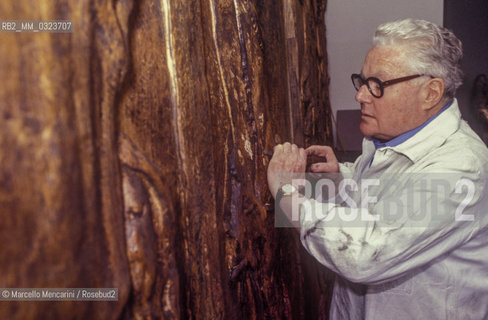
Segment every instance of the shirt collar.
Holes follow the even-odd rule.
[[[386,142],[382,142],[377,139],[373,137],[370,139],[374,142],[375,149],[386,147],[394,147],[406,141],[412,137],[416,134],[433,120],[439,116],[443,112],[451,106],[454,100],[451,100],[436,114],[430,118],[421,125],[396,137]]]

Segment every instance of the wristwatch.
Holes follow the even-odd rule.
[[[275,198],[275,202],[279,204],[282,198],[291,196],[296,192],[298,192],[298,189],[294,186],[291,184],[285,184],[279,188]]]

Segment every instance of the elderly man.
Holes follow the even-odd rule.
[[[449,31],[427,21],[409,19],[384,24],[378,27],[370,50],[366,57],[360,74],[352,74],[352,81],[357,91],[356,98],[361,107],[360,129],[364,136],[362,155],[353,163],[339,164],[330,146],[312,146],[305,150],[289,143],[276,146],[268,170],[268,184],[277,204],[291,220],[299,220],[302,245],[320,262],[337,274],[330,314],[332,319],[488,319],[488,150],[479,138],[462,119],[454,94],[461,83],[462,73],[460,67],[462,52],[461,42]],[[303,180],[285,180],[280,174],[289,172],[304,173],[308,155],[320,155],[328,161],[311,165],[311,172],[337,173],[345,184],[339,185],[334,197],[311,198],[309,192],[299,192],[297,187]],[[335,186],[325,183],[330,191]]]

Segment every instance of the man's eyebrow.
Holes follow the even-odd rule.
[[[380,72],[376,72],[369,75],[368,78],[370,77],[374,77],[379,79],[385,81],[384,79],[386,79],[388,77],[386,72],[382,71],[378,71]],[[366,77],[364,75],[363,71],[360,72],[361,76],[366,79]]]

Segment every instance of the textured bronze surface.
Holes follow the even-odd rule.
[[[0,3],[1,18],[38,20],[65,19],[74,20],[74,34],[0,34],[0,212],[1,216],[0,287],[119,287],[119,302],[0,302],[0,317],[11,319],[149,319],[153,318],[176,319],[325,319],[331,283],[323,268],[304,252],[293,229],[275,229],[272,198],[267,189],[266,168],[270,158],[263,153],[282,141],[293,141],[302,146],[331,143],[324,20],[325,1],[163,0],[78,1],[68,0],[44,2],[22,0]]]

